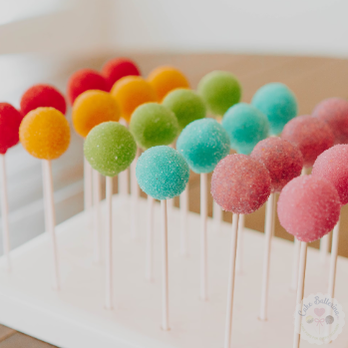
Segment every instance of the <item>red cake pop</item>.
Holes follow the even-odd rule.
[[[317,118],[325,122],[329,125],[332,130],[335,137],[335,144],[343,144],[348,143],[348,101],[340,98],[330,98],[323,101],[316,106],[314,110],[312,115]]]
[[[296,178],[289,182],[280,193],[277,210],[279,219],[281,224],[289,233],[293,235],[299,240],[305,242],[312,242],[322,237],[331,231],[339,219],[340,211],[341,206],[339,196],[334,186],[327,180],[311,175]]]
[[[19,128],[22,118],[20,112],[11,105],[7,103],[0,103],[0,154],[5,154],[9,148],[15,146],[19,141]]]
[[[100,74],[96,71],[91,69],[82,69],[75,72],[70,78],[68,82],[67,91],[68,96],[71,106],[77,97],[84,92],[88,90],[97,90],[108,91],[106,79]]]
[[[265,166],[256,160],[245,155],[237,154],[233,154],[226,157],[218,163],[213,173],[211,185],[211,192],[214,199],[224,210],[239,214],[249,214],[260,208],[266,201],[271,191],[271,178]]]
[[[107,81],[107,85],[108,91],[110,91],[115,82],[122,78],[122,77],[131,75],[136,76],[140,76],[141,74],[139,69],[135,63],[129,59],[125,58],[116,58],[110,60],[104,65],[102,69],[102,73]]]
[[[304,162],[304,167],[311,167],[318,156],[324,151],[334,145],[334,136],[332,131],[328,125],[323,121],[308,115],[304,116],[300,116],[293,119],[285,125],[281,137],[299,148],[303,156]]]
[[[303,163],[303,157],[301,151],[295,146],[286,140],[276,137],[270,137],[259,142],[254,148],[250,156],[264,164],[269,172],[271,179],[271,184],[272,192],[280,192],[285,185],[291,180],[301,174]]]
[[[37,84],[28,89],[23,95],[20,102],[20,106],[23,117],[29,112],[38,108],[39,107],[52,107],[56,109],[65,115],[66,111],[66,104],[64,96],[55,88],[52,86],[44,84]]]
[[[324,152],[318,157],[313,166],[312,175],[325,179],[332,183],[336,189],[340,198],[341,204],[344,205],[348,203],[348,145],[337,145],[329,149]]]

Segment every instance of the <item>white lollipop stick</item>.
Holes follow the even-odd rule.
[[[302,302],[304,294],[305,278],[306,267],[307,251],[307,243],[305,242],[300,242],[300,259],[298,276],[298,285],[296,299],[296,306]],[[301,316],[296,314],[295,319],[295,324],[294,337],[293,348],[300,348]]]
[[[53,271],[53,290],[60,290],[60,281],[59,268],[57,246],[55,230],[55,219],[54,196],[51,161],[47,160],[43,160],[42,164],[43,172],[43,180],[45,195],[45,210],[44,208],[45,215],[46,225],[51,238],[52,251]]]
[[[238,226],[239,214],[233,214],[232,226],[231,249],[229,268],[228,292],[227,297],[226,323],[225,331],[225,335],[224,348],[231,348],[232,336],[232,330],[233,308],[234,292],[234,288],[236,269],[236,256],[238,236]]]
[[[181,223],[180,244],[180,252],[183,256],[188,254],[188,232],[187,227],[188,219],[188,215],[189,207],[188,209],[189,201],[189,188],[188,183],[185,189],[180,196],[180,211]]]
[[[208,177],[206,173],[202,173],[200,176],[200,189],[201,195],[200,200],[200,208],[201,228],[201,232],[200,241],[201,239],[200,248],[200,276],[201,280],[200,289],[200,296],[201,300],[206,301],[208,298],[208,289],[207,291],[208,286],[207,251],[207,199],[208,201],[207,193],[207,189]]]
[[[122,195],[128,195],[129,179],[129,168],[128,168],[122,172],[118,175],[118,193]]]
[[[154,198],[148,195],[147,199],[148,209],[148,214],[146,244],[146,249],[145,272],[145,276],[146,280],[151,281],[152,281],[154,277],[153,273],[153,254],[154,232],[154,205],[155,201]]]
[[[84,206],[85,212],[89,212],[92,206],[92,168],[86,158],[84,158]]]
[[[213,199],[213,219],[215,223],[217,230],[220,230],[221,228],[221,224],[223,220],[223,211],[219,205]]]
[[[322,264],[326,264],[327,260],[328,260],[329,248],[329,241],[330,233],[327,234],[321,238],[320,243],[320,260]]]
[[[334,298],[335,294],[336,273],[337,261],[338,254],[339,234],[340,221],[338,221],[333,231],[332,247],[331,252],[330,264],[329,283],[329,292],[328,292],[331,298]]]
[[[111,310],[113,307],[113,254],[112,249],[113,251],[112,244],[112,205],[113,183],[113,177],[106,177],[106,229],[105,252],[105,263],[106,279],[105,277],[106,282],[105,291],[105,305],[106,309]]]
[[[138,203],[140,192],[139,193],[139,188],[136,177],[136,168],[137,160],[139,156],[139,148],[137,148],[137,150],[135,158],[132,163],[130,168],[131,174],[131,215],[130,213],[131,221],[131,238],[134,239],[137,237],[137,219]]]
[[[162,329],[166,331],[170,329],[169,326],[169,302],[168,279],[168,236],[167,213],[167,201],[162,199],[161,204],[161,215],[162,219],[161,223],[162,223],[161,229],[162,239],[162,325]]]
[[[261,298],[260,319],[264,321],[267,320],[268,300],[269,277],[270,269],[271,245],[272,238],[273,234],[274,222],[274,214],[275,210],[274,209],[275,197],[274,193],[271,193],[268,199],[266,206],[265,234],[265,248],[264,253],[263,274],[262,279]]]
[[[3,247],[3,251],[7,261],[7,268],[10,272],[11,268],[10,247],[9,225],[8,214],[8,202],[7,183],[6,166],[5,155],[0,153],[1,163],[1,207],[2,227]]]
[[[246,215],[241,214],[239,215],[238,232],[238,236],[237,255],[237,261],[236,265],[237,273],[239,273],[239,274],[243,273],[243,260],[244,242],[243,244],[244,238],[245,216]]]
[[[94,262],[99,263],[101,259],[101,227],[100,210],[101,190],[100,173],[93,169],[93,246]]]

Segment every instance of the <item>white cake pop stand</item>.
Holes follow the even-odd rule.
[[[124,348],[128,347],[159,348],[223,348],[228,264],[231,225],[224,222],[218,232],[212,220],[208,221],[209,273],[209,302],[199,301],[199,215],[189,213],[189,257],[184,257],[179,254],[180,219],[179,210],[175,208],[169,212],[170,332],[160,330],[161,310],[159,217],[159,204],[155,208],[155,281],[151,283],[145,281],[145,248],[146,202],[141,198],[137,221],[140,231],[138,240],[132,242],[130,234],[130,200],[128,196],[114,196],[114,273],[115,279],[114,294],[115,304],[113,312],[104,309],[104,281],[103,266],[93,264],[92,231],[86,214],[82,213],[59,225],[57,231],[61,270],[62,288],[60,292],[51,290],[51,259],[48,234],[44,234],[23,245],[12,252],[13,270],[9,275],[5,269],[5,259],[0,259],[0,323],[60,347],[69,348]],[[293,337],[293,314],[295,303],[295,294],[289,290],[293,256],[293,244],[275,237],[272,247],[272,255],[269,306],[269,321],[263,322],[258,320],[261,292],[261,280],[264,243],[263,234],[245,229],[244,274],[237,276],[233,324],[233,347],[277,348],[291,346]],[[319,251],[309,248],[305,294],[327,291],[328,267],[321,266]],[[348,259],[339,258],[338,265],[336,297],[348,314]],[[348,327],[344,327],[342,334],[329,346],[333,348],[346,348],[348,340]],[[312,347],[309,343],[303,341],[300,347]]]

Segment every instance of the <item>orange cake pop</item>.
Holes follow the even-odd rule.
[[[72,119],[75,130],[78,134],[85,138],[93,127],[101,123],[111,121],[117,122],[120,117],[120,109],[116,100],[107,92],[96,90],[89,90],[78,96],[73,105],[72,112]]]
[[[190,88],[189,83],[187,79],[183,73],[179,70],[173,67],[169,66],[160,66],[152,71],[149,75],[147,79],[156,92],[159,100],[160,101],[171,91],[178,88]]]
[[[21,143],[27,152],[33,156],[40,159],[51,160],[60,157],[68,148],[70,141],[70,130],[68,122],[61,112],[51,107],[42,107],[29,112],[24,118],[19,129],[19,135]]]
[[[115,98],[119,105],[121,109],[121,117],[125,119],[129,123],[132,114],[135,109],[140,105],[149,102],[157,102],[157,97],[156,92],[150,84],[140,76],[126,76],[117,81],[113,86],[110,93]]]

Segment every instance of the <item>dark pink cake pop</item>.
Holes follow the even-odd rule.
[[[293,119],[285,125],[281,137],[299,148],[303,156],[304,163],[304,167],[311,167],[318,156],[324,151],[334,145],[334,136],[332,131],[328,125],[323,121],[308,115],[304,116],[300,116]]]
[[[254,148],[250,156],[256,160],[260,161],[266,168],[269,172],[271,179],[271,186],[272,192],[280,192],[285,185],[294,178],[300,175],[303,167],[303,157],[301,151],[295,146],[286,140],[276,137],[270,137],[259,142]]]
[[[333,132],[335,139],[335,144],[344,144],[348,143],[348,101],[340,98],[329,98],[319,103],[315,108],[312,115],[313,116],[325,122],[329,125]]]
[[[312,175],[323,178],[331,182],[336,189],[340,198],[341,204],[344,205],[348,203],[348,145],[337,145],[329,149],[324,152],[318,157],[313,166]]]
[[[337,192],[335,188],[329,181],[312,175],[296,177],[286,185],[281,192],[279,197],[277,210],[280,223],[285,228],[287,232],[295,236],[298,240],[306,242],[311,242],[320,238],[331,231],[338,221],[340,214],[340,200]]]
[[[219,162],[214,171],[212,176],[211,187],[211,192],[214,199],[224,210],[239,214],[249,214],[257,210],[265,203],[269,196],[271,191],[271,179],[269,173],[264,165],[248,156],[240,154],[229,155]]]

